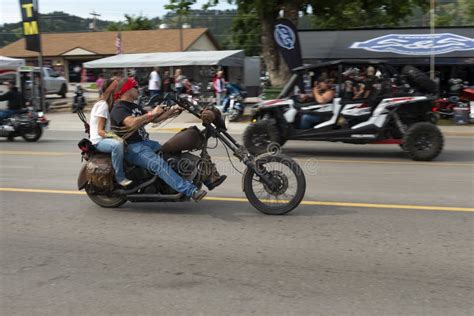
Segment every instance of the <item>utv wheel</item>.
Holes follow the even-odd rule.
[[[429,161],[437,157],[442,151],[444,143],[443,135],[437,126],[427,122],[421,122],[413,125],[409,128],[404,138],[403,148],[410,158],[416,161]]]
[[[243,141],[244,145],[250,153],[255,155],[259,155],[267,152],[269,147],[273,143],[280,144],[280,133],[276,125],[272,121],[268,120],[262,120],[250,125],[246,128],[243,137]]]
[[[35,125],[32,129],[23,132],[21,136],[28,142],[35,142],[40,139],[40,138],[42,135],[42,130],[41,126],[37,125]]]
[[[408,77],[409,82],[415,87],[419,89],[421,92],[430,93],[437,93],[437,87],[436,83],[432,80],[424,73],[418,69],[412,66],[404,66],[401,73]]]
[[[87,192],[88,197],[96,204],[104,208],[117,208],[124,204],[127,200],[126,199],[122,197],[118,197],[102,195],[94,195]]]
[[[67,91],[68,89],[67,90],[67,86],[66,84],[62,84],[60,91],[58,92],[58,96],[59,94],[62,98],[66,98]]]

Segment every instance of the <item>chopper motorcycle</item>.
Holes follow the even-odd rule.
[[[201,106],[197,101],[187,97],[167,95],[162,101],[165,109],[177,105],[202,120],[204,129],[193,127],[182,130],[161,146],[158,153],[176,172],[199,188],[208,179],[211,168],[210,156],[207,151],[209,138],[214,138],[222,143],[230,159],[229,149],[246,167],[242,180],[242,188],[251,205],[264,214],[275,215],[283,215],[295,209],[303,199],[306,187],[306,182],[304,174],[298,163],[291,158],[278,153],[269,153],[256,157],[248,152],[246,148],[241,145],[227,132],[225,124],[218,109]],[[133,180],[134,187],[125,189],[118,186],[114,178],[110,155],[97,152],[81,141],[79,145],[85,162],[81,169],[78,180],[78,190],[84,189],[90,199],[99,206],[109,208],[116,208],[127,202],[179,202],[190,201],[190,198],[173,190],[156,175],[150,174],[147,170],[129,164],[125,161],[124,166],[126,177]],[[204,117],[205,112],[213,114]],[[85,116],[80,119],[85,123]]]

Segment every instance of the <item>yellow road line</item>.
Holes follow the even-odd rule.
[[[78,195],[85,195],[86,193],[82,191],[61,190],[41,189],[36,189],[16,188],[0,188],[0,192],[10,192],[31,193],[42,193],[57,194]]]
[[[16,155],[35,156],[55,156],[74,155],[80,155],[80,153],[58,152],[51,152],[31,151],[16,151],[0,150],[0,155]]]
[[[365,203],[342,202],[320,201],[303,201],[300,205],[310,205],[346,207],[366,208],[389,209],[399,209],[416,210],[437,211],[464,212],[474,212],[474,208],[462,207],[431,206],[421,205],[409,205],[387,204]],[[0,188],[0,192],[9,192],[32,193],[62,194],[73,195],[85,195],[85,192],[80,191],[62,190],[38,189],[14,188]],[[220,197],[206,197],[205,200],[210,201],[242,202],[248,203],[248,200],[244,198]]]
[[[350,159],[329,159],[307,158],[293,158],[299,162],[333,163],[350,164],[377,164],[400,165],[428,166],[443,167],[474,167],[474,163],[465,163],[433,162],[419,162],[411,161],[375,160],[365,159],[367,160],[357,159],[352,160]],[[69,152],[52,152],[30,151],[18,151],[0,150],[0,155],[12,155],[35,156],[58,156],[75,155],[79,156],[81,154],[79,152],[75,153]],[[211,159],[218,160],[226,160],[229,158],[226,156],[215,156]]]
[[[359,164],[378,164],[401,165],[405,165],[428,166],[436,166],[434,167],[442,166],[446,167],[451,166],[474,167],[474,163],[458,163],[432,162],[426,162],[404,161],[396,161],[390,160],[386,161],[380,160],[369,160],[371,159],[363,160],[354,160],[346,159],[348,160],[338,159],[329,159],[307,158],[303,158],[293,157],[289,156],[299,162],[334,163],[339,163],[346,164],[350,163]],[[215,160],[226,160],[229,158],[226,156],[213,156],[212,159]]]

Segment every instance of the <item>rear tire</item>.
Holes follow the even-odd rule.
[[[234,122],[239,120],[241,115],[240,110],[236,109],[231,109],[229,115],[228,113],[229,120],[230,122]]]
[[[410,158],[416,161],[430,161],[437,157],[442,151],[444,143],[443,135],[438,127],[428,122],[420,122],[412,125],[405,134],[404,139],[403,148]]]
[[[42,127],[38,125],[35,125],[32,129],[27,131],[23,132],[21,136],[23,137],[25,141],[30,142],[35,142],[37,141],[41,138],[42,134]]]
[[[262,120],[250,125],[246,128],[243,137],[243,141],[244,145],[249,152],[255,155],[259,155],[268,152],[269,146],[275,143],[281,145],[285,142],[281,138],[280,133],[277,126],[270,120]]]
[[[124,204],[127,200],[123,197],[111,197],[104,195],[94,195],[87,192],[88,197],[96,204],[104,208],[117,208]]]

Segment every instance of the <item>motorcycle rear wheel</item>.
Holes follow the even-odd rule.
[[[228,114],[229,118],[229,121],[232,122],[238,121],[241,115],[241,113],[239,109],[234,108],[229,110],[230,113]]]
[[[86,192],[89,198],[90,199],[96,204],[104,208],[117,208],[124,204],[127,200],[123,197],[117,196],[97,195],[92,194],[88,192]]]
[[[243,180],[245,194],[250,203],[258,210],[264,214],[273,215],[283,215],[295,209],[301,202],[304,197],[306,188],[306,182],[304,174],[297,162],[290,158],[282,155],[273,155],[270,154],[258,157],[256,162],[257,166],[276,179],[278,185],[272,189],[263,183],[256,174],[254,170],[250,168],[246,169]]]

